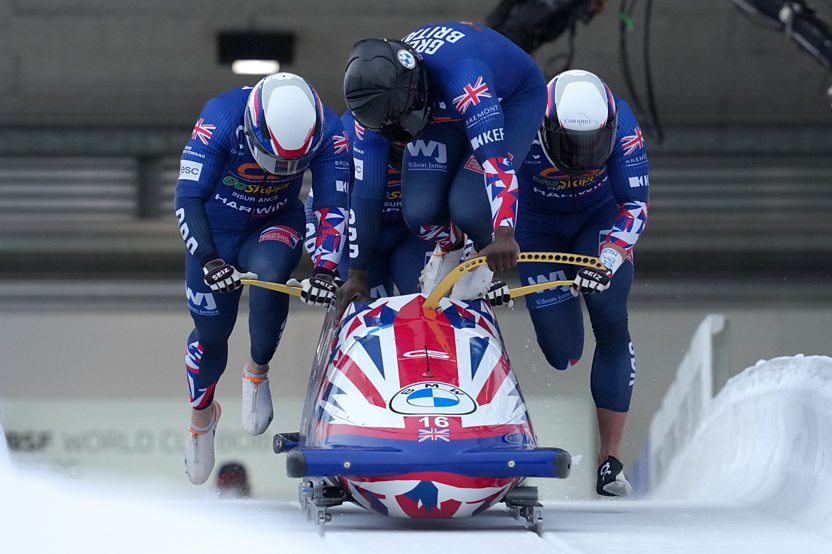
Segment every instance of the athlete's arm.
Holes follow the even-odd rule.
[[[236,140],[235,133],[236,125],[230,108],[223,100],[215,98],[209,101],[203,109],[192,131],[191,137],[183,151],[180,163],[180,175],[176,185],[174,203],[175,213],[183,239],[189,252],[197,258],[203,266],[208,262],[219,257],[212,236],[211,227],[204,206],[214,192],[227,158],[231,141]]]
[[[350,197],[350,270],[367,271],[370,256],[374,249],[374,245],[378,235],[387,179],[387,171],[390,142],[381,135],[370,130],[366,130],[359,124],[355,122],[355,137],[352,144],[352,150],[354,170],[354,182]]]
[[[313,201],[312,208],[315,215],[317,230],[313,263],[316,271],[320,270],[333,276],[337,275],[337,267],[340,261],[346,240],[348,193],[351,176],[349,148],[344,145],[346,138],[341,120],[330,110],[326,110],[326,129],[323,143],[311,165]]]
[[[304,241],[304,246],[310,256],[313,257],[316,249],[317,221],[312,205],[314,201],[314,193],[310,190],[304,205],[306,220],[306,227]]]
[[[493,79],[490,69],[480,62],[466,58],[452,67],[445,85],[445,96],[452,99],[453,106],[465,124],[466,132],[475,157],[485,172],[485,182],[491,202],[492,221],[495,230],[505,227],[514,229],[516,209],[518,182],[504,138],[504,115],[493,84]]]
[[[519,247],[514,238],[518,189],[518,182],[504,138],[504,116],[492,82],[491,70],[485,65],[475,60],[466,59],[453,66],[445,83],[445,97],[451,99],[456,111],[464,122],[467,135],[475,157],[484,171],[484,182],[489,196],[495,240],[481,251],[487,258],[489,268],[494,271],[509,269],[515,265],[519,254]]]
[[[613,249],[625,258],[630,255],[640,235],[645,229],[648,216],[649,190],[649,167],[643,135],[632,111],[624,101],[618,101],[619,123],[614,150],[608,161],[607,166],[611,189],[619,207],[619,214],[609,231],[607,238],[602,248],[602,252],[608,248]]]

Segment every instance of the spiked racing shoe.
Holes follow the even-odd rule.
[[[256,375],[244,370],[242,378],[242,407],[241,411],[242,421],[242,426],[246,432],[252,435],[260,435],[267,429],[273,418],[273,404],[270,392],[268,374]]]
[[[215,462],[214,440],[217,424],[221,416],[221,407],[216,400],[213,404],[213,416],[208,426],[204,428],[197,428],[190,424],[188,430],[185,442],[185,462],[186,472],[191,482],[196,485],[200,485],[206,482],[210,476]]]
[[[490,288],[493,276],[493,272],[489,269],[487,265],[481,265],[466,273],[455,283],[449,298],[456,300],[473,300],[479,298],[485,297]]]
[[[633,492],[632,486],[627,480],[623,471],[623,464],[616,458],[612,456],[608,456],[604,462],[599,466],[597,476],[596,491],[600,496],[617,497],[622,497],[631,496]]]
[[[422,270],[419,280],[421,291],[424,295],[429,295],[444,278],[459,264],[465,249],[461,247],[457,249],[449,251],[444,251],[438,243],[430,259]]]

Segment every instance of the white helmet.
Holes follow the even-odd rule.
[[[295,74],[282,72],[265,77],[254,86],[247,101],[244,120],[244,126],[247,143],[253,157],[264,170],[271,174],[288,175],[299,173],[308,168],[317,150],[323,141],[324,129],[324,110],[318,94],[306,80]]]
[[[609,87],[593,73],[581,70],[568,70],[554,77],[547,86],[548,100],[541,137],[544,149],[552,163],[559,169],[568,173],[579,173],[603,167],[613,152],[618,124],[618,114],[615,99]]]

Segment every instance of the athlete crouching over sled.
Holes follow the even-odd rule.
[[[583,293],[596,341],[591,374],[591,392],[596,405],[600,439],[596,493],[607,496],[628,496],[632,491],[617,457],[635,380],[635,356],[628,328],[627,300],[633,277],[632,250],[646,223],[649,196],[648,163],[642,133],[628,104],[614,95],[595,74],[574,69],[557,75],[548,85],[548,103],[542,128],[521,168],[517,239],[523,251],[562,251],[595,256],[606,266],[607,271],[539,263],[522,264],[518,269],[524,285],[566,277],[575,279],[573,287],[553,289],[528,296],[526,302],[540,347],[550,365],[562,371],[578,363],[584,343],[583,322],[578,294]],[[495,304],[509,299],[490,297]]]
[[[186,246],[186,275],[188,304],[196,328],[188,336],[186,367],[192,412],[185,447],[186,472],[194,485],[206,482],[214,466],[214,436],[221,409],[213,394],[227,361],[227,342],[236,321],[242,278],[256,278],[285,283],[301,258],[305,225],[304,207],[298,198],[305,169],[312,169],[315,210],[319,225],[312,276],[302,282],[302,299],[308,303],[329,304],[336,295],[335,273],[345,241],[347,191],[351,177],[349,153],[337,144],[345,135],[338,115],[323,105],[313,87],[301,77],[288,73],[280,73],[263,78],[256,86],[235,88],[207,102],[182,154],[175,198],[176,215]],[[253,435],[264,433],[274,415],[268,380],[269,364],[279,343],[288,313],[288,295],[253,287],[249,301],[250,357],[243,370],[242,427]]]
[[[413,234],[404,222],[401,207],[401,172],[404,144],[393,142],[378,133],[362,127],[348,111],[341,117],[346,133],[343,148],[351,149],[355,171],[350,196],[350,236],[339,269],[341,279],[350,279],[358,297],[363,298],[369,290],[370,298],[381,298],[399,294],[418,294],[420,273],[433,250],[433,244]],[[312,253],[319,226],[312,210],[314,197],[311,191],[306,203],[307,215],[306,247]],[[338,298],[344,298],[342,286]],[[345,303],[354,299],[354,295],[348,298]]]
[[[493,270],[506,270],[515,264],[520,251],[514,237],[517,181],[513,164],[523,160],[536,133],[545,104],[545,81],[531,57],[508,39],[486,27],[467,22],[449,22],[422,26],[401,40],[367,39],[356,43],[350,55],[344,78],[345,101],[356,121],[366,129],[379,132],[393,142],[406,143],[402,172],[402,209],[406,223],[414,233],[437,243],[434,253],[422,273],[422,293],[430,293],[448,272],[458,265],[463,253],[465,234],[488,262],[456,283],[451,297],[473,299],[489,290]],[[352,275],[339,293],[342,301],[367,294],[366,277]],[[358,241],[373,230],[362,223],[369,220],[356,214]]]

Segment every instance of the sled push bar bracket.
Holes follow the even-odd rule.
[[[526,252],[519,255],[518,262],[555,263],[577,265],[601,269],[605,268],[596,257],[568,253],[552,252]],[[436,310],[442,297],[449,293],[457,281],[466,273],[486,263],[486,256],[480,256],[463,262],[451,271],[436,287],[426,300],[424,307]],[[570,280],[560,280],[519,287],[510,290],[510,295],[512,299],[551,288],[570,285],[574,282]]]

